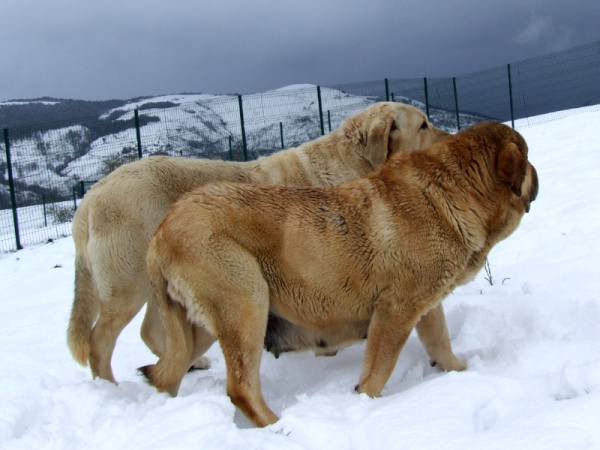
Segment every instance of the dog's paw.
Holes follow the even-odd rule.
[[[147,366],[140,367],[136,369],[136,370],[138,374],[139,375],[144,377],[146,382],[150,383],[151,377],[150,373],[151,369],[154,365],[145,365]]]
[[[188,370],[188,372],[199,370],[206,370],[210,368],[210,359],[206,357],[202,356],[197,359],[193,363]]]
[[[431,360],[429,364],[433,367],[437,367],[436,366],[440,369],[444,371],[464,371],[467,367],[465,363],[458,358],[452,354],[444,361]]]

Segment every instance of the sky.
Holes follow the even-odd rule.
[[[143,315],[139,313],[119,337],[111,364],[119,385],[91,378],[89,368],[79,366],[71,357],[66,342],[66,331],[73,295],[75,249],[71,236],[0,255],[0,448],[4,450],[55,449],[333,450],[402,449],[503,449],[553,450],[600,449],[600,282],[597,251],[600,246],[600,168],[598,164],[600,107],[568,112],[558,121],[551,117],[517,120],[516,127],[529,144],[529,158],[539,174],[540,191],[517,230],[489,252],[489,274],[482,270],[473,281],[457,289],[443,302],[454,353],[468,364],[465,372],[442,372],[432,366],[415,333],[410,336],[379,399],[353,393],[365,352],[364,343],[350,346],[332,357],[316,357],[310,352],[282,354],[278,360],[264,351],[261,363],[261,383],[266,402],[281,419],[265,429],[254,428],[226,396],[226,369],[222,352],[216,343],[207,353],[212,368],[186,374],[177,398],[158,393],[137,374],[135,368],[157,361],[138,336]]]
[[[298,1],[245,0],[174,0],[169,2],[154,0],[105,0],[101,2],[84,2],[76,0],[2,0],[0,6],[1,28],[0,101],[37,98],[45,96],[83,100],[129,99],[134,97],[182,93],[229,94],[262,92],[292,84],[307,83],[323,86],[384,79],[458,76],[600,40],[600,3],[596,0],[427,0],[419,2],[404,0],[307,0]]]

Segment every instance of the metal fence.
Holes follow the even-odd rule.
[[[600,41],[509,65],[453,78],[396,79],[331,86],[297,86],[253,95],[201,96],[188,103],[141,101],[135,107],[125,106],[100,117],[84,118],[35,126],[4,129],[0,145],[0,251],[11,251],[26,245],[43,242],[71,234],[70,223],[78,203],[90,185],[122,164],[153,155],[164,155],[244,161],[252,159],[311,140],[338,127],[343,119],[378,101],[394,101],[410,104],[424,111],[434,124],[449,131],[455,131],[481,121],[489,120],[528,125],[565,116],[570,109],[600,104]]]

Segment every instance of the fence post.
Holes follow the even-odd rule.
[[[283,151],[284,147],[283,128],[282,122],[279,122],[280,132],[281,144],[281,148]]]
[[[426,114],[429,120],[430,118],[429,104],[428,89],[428,82],[426,77],[424,77],[424,90],[425,96]]]
[[[395,97],[393,91],[391,94],[391,101],[394,102],[395,102]]]
[[[321,133],[321,136],[325,134],[324,130],[324,126],[323,111],[322,106],[321,91],[320,86],[317,86],[318,105],[319,111]]]
[[[76,211],[77,207],[77,195],[76,186],[74,186],[72,187],[73,195],[74,207],[74,211]]]
[[[247,150],[247,144],[245,131],[245,127],[243,113],[243,107],[242,96],[238,95],[239,110],[240,114],[241,125],[242,141],[244,157],[244,161],[248,161]]]
[[[46,205],[45,196],[46,195],[42,194],[43,211],[44,217],[44,222],[46,228],[47,226],[47,214]]]
[[[457,124],[457,128],[459,132],[461,129],[460,123],[459,110],[457,92],[456,77],[453,77],[454,97],[455,101],[455,105]]]
[[[140,125],[138,109],[135,109],[134,112],[135,123],[136,133],[137,145],[138,155],[139,159],[142,159],[142,149],[141,140]]]
[[[233,157],[232,142],[232,136],[230,135],[228,136],[229,146],[229,156],[231,161],[233,161]]]
[[[331,123],[330,110],[327,110],[328,120],[328,127],[330,133],[331,131]]]
[[[8,129],[4,128],[4,139],[6,154],[8,176],[9,178],[9,185],[12,210],[14,227],[16,243],[17,251],[23,248],[20,242],[20,238],[16,199],[12,167],[10,150],[10,146]]]
[[[514,119],[513,95],[512,89],[511,64],[507,64],[508,72],[509,92],[510,103],[511,121],[512,126],[513,130],[515,128]]]
[[[388,80],[386,77],[384,80],[385,84],[386,100],[387,101],[391,100],[390,99],[389,90],[389,85]]]

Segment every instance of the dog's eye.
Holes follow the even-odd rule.
[[[420,128],[422,130],[424,130],[428,128],[428,124],[425,120],[425,123],[424,121]]]

